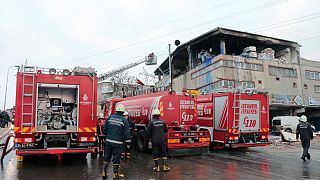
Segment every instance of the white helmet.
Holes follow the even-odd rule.
[[[126,110],[123,114],[123,116],[128,116],[129,115],[127,111]]]
[[[152,116],[160,116],[160,111],[158,109],[154,109],[152,112]]]
[[[99,113],[98,117],[99,119],[103,119],[104,118],[104,114],[103,113]]]
[[[125,112],[125,108],[124,105],[120,104],[116,106],[116,111],[119,112]]]
[[[307,122],[307,117],[304,115],[303,114],[300,118],[300,121],[305,122]]]

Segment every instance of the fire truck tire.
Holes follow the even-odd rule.
[[[148,147],[148,141],[147,134],[144,130],[140,130],[138,133],[137,138],[137,147],[139,151],[147,151]]]

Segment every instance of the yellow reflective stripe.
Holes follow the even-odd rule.
[[[81,127],[83,128],[79,128],[78,131],[79,132],[96,132],[96,127]]]
[[[178,139],[168,139],[168,143],[180,143],[180,140]]]
[[[23,132],[23,133],[28,131],[30,128],[31,127],[24,127],[21,132]]]
[[[199,138],[199,141],[202,142],[206,142],[210,141],[210,138]]]
[[[17,132],[20,128],[21,127],[14,127],[14,132]]]
[[[163,106],[163,102],[160,102],[160,106],[159,111],[160,111],[160,115],[163,116],[164,112],[163,113],[164,109]]]

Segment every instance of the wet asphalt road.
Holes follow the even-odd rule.
[[[312,157],[311,161],[303,162],[300,158],[302,150],[298,144],[253,148],[238,151],[222,150],[211,152],[209,154],[198,156],[189,156],[169,159],[171,171],[166,173],[163,172],[157,173],[152,172],[153,163],[151,154],[133,152],[133,159],[125,160],[122,164],[121,170],[125,173],[127,179],[196,179],[224,179],[228,180],[247,179],[320,179],[320,140],[311,145],[310,153]],[[23,162],[17,162],[13,151],[5,158],[4,165],[0,171],[0,179],[8,180],[23,179],[52,179],[56,180],[61,179],[101,179],[100,174],[102,166],[102,157],[89,154],[86,157],[82,156],[65,156],[61,157],[55,156],[51,156],[33,157],[25,158]],[[111,168],[109,168],[109,174],[111,174]]]

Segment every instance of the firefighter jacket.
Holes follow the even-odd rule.
[[[313,135],[312,128],[310,124],[305,122],[299,122],[298,126],[297,124],[296,134],[296,138],[298,139],[300,134],[300,137],[301,141],[310,141],[308,140],[313,139]]]
[[[117,113],[108,117],[103,129],[103,134],[106,135],[106,145],[114,146],[119,147],[123,147],[123,142],[127,143],[131,143],[131,137],[129,129],[129,125],[127,121],[122,115],[122,114]]]
[[[152,142],[166,142],[166,134],[168,131],[168,130],[167,126],[165,122],[159,118],[153,118],[151,122],[148,125],[147,130],[148,138],[152,140]]]
[[[130,119],[128,119],[129,127],[131,136],[134,136],[135,131],[137,130],[135,125],[133,121]]]

